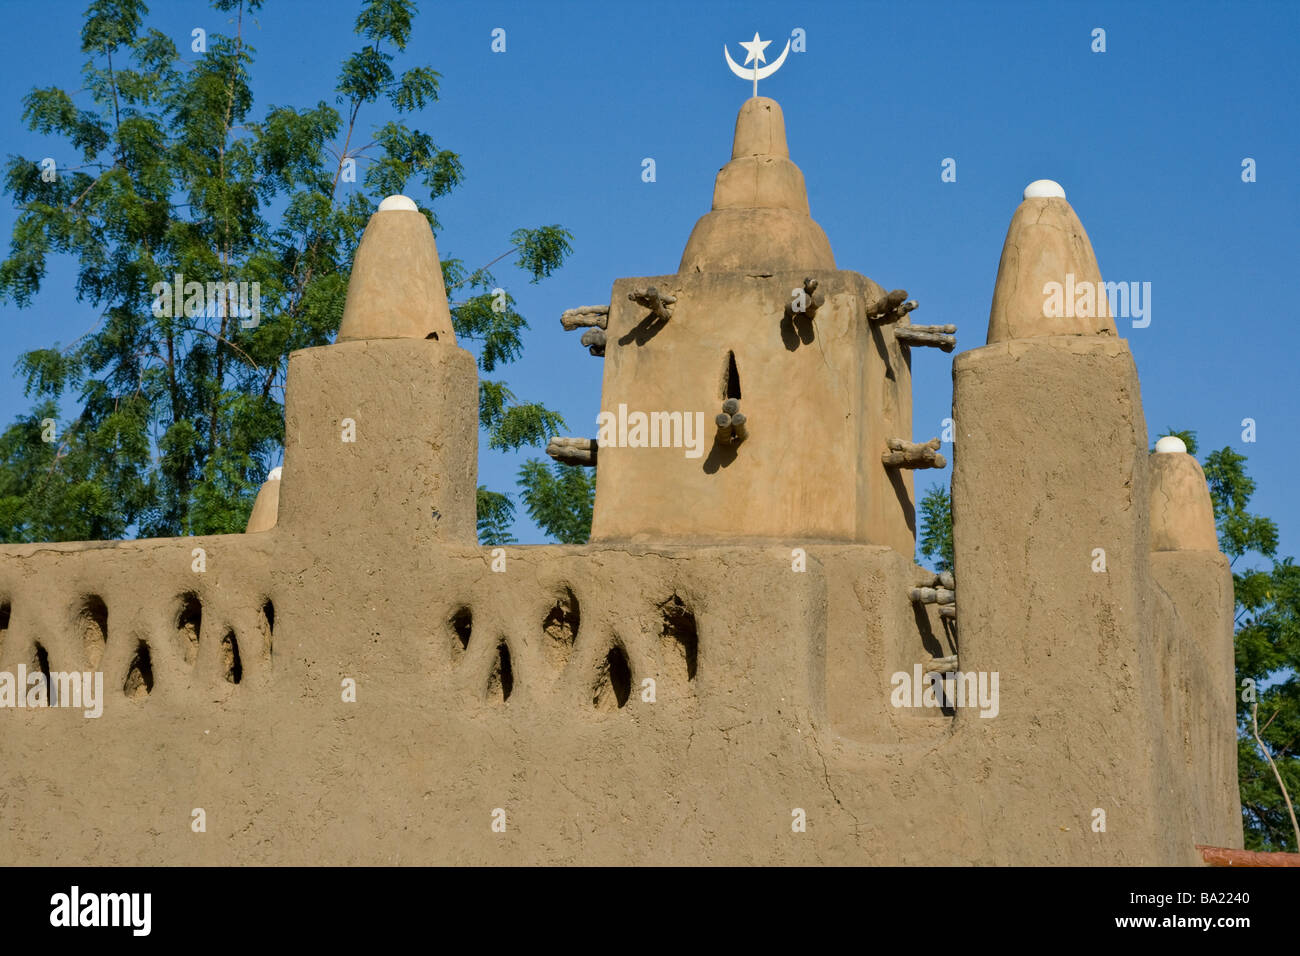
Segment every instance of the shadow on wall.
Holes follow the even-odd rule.
[[[119,687],[127,699],[145,699],[153,693],[156,680],[155,654],[168,638],[167,633],[141,634],[138,626],[110,627],[110,608],[101,594],[82,594],[71,603],[71,612],[63,619],[71,623],[64,633],[52,629],[50,621],[61,619],[36,610],[24,619],[21,604],[17,607],[19,626],[13,626],[16,605],[12,597],[0,602],[0,660],[26,660],[28,672],[42,674],[47,700],[51,689],[51,674],[106,670],[106,682]],[[203,603],[197,591],[185,591],[176,598],[170,637],[176,658],[185,665],[178,677],[187,672],[192,677],[214,676],[231,685],[241,685],[245,676],[245,654],[250,646],[269,671],[273,648],[275,609],[271,598],[265,598],[255,615],[243,648],[238,627],[225,623],[216,653],[208,660],[201,653],[203,635]],[[112,653],[120,645],[126,646],[125,652]],[[21,646],[29,640],[27,652]]]
[[[459,603],[447,618],[445,643],[451,667],[482,673],[480,699],[488,705],[506,705],[526,675],[555,678],[575,667],[586,670],[588,676],[579,682],[593,709],[601,713],[623,710],[633,698],[640,670],[647,670],[679,687],[691,687],[698,674],[699,642],[696,615],[676,592],[655,606],[660,622],[657,648],[638,646],[633,652],[618,635],[598,635],[589,628],[583,631],[579,598],[571,586],[564,584],[557,588],[536,635],[505,635],[490,631],[487,640],[475,639],[473,608]],[[534,672],[524,658],[542,665]]]

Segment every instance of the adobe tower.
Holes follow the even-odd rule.
[[[882,287],[859,273],[837,269],[830,244],[810,212],[802,171],[789,158],[783,113],[776,100],[755,96],[744,103],[737,117],[731,159],[717,174],[711,210],[697,221],[674,275],[618,279],[607,311],[591,308],[566,314],[566,326],[603,324],[604,378],[601,409],[621,430],[601,438],[592,541],[833,541],[887,545],[907,555],[914,549],[913,483],[908,467],[936,463],[932,454],[888,465],[881,461],[892,445],[911,448],[911,354],[898,330],[911,331],[903,292],[891,299]],[[702,417],[707,434],[693,455],[655,432],[654,416]],[[649,442],[621,424],[635,415],[645,416]],[[571,457],[572,443],[560,443],[557,457],[586,464],[588,457]]]

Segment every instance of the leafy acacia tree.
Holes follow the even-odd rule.
[[[934,562],[934,569],[941,572],[953,570],[953,544],[950,494],[943,486],[934,486],[920,501],[921,521],[921,534],[918,544],[921,555]]]
[[[1238,683],[1239,777],[1247,849],[1296,851],[1296,834],[1279,779],[1293,799],[1300,794],[1300,569],[1290,557],[1277,559],[1278,533],[1275,521],[1248,511],[1256,483],[1246,474],[1246,458],[1227,447],[1207,454],[1204,467],[1214,511],[1220,549],[1232,563],[1235,601],[1235,664]],[[935,560],[937,571],[952,568],[952,508],[948,491],[937,486],[922,501],[921,554]],[[1165,433],[1180,437],[1193,455],[1197,450],[1195,431],[1170,430]],[[1272,562],[1268,569],[1238,567],[1240,562],[1253,554]],[[1266,760],[1253,733],[1257,725],[1267,754]]]
[[[557,542],[565,544],[584,544],[589,540],[595,493],[595,469],[546,463],[539,459],[529,458],[520,468],[518,481],[528,515],[541,529]],[[480,541],[486,544],[510,544],[516,541],[509,530],[515,516],[515,506],[508,496],[490,492],[480,486],[479,497],[478,526]]]
[[[561,544],[585,544],[590,536],[595,490],[595,469],[562,465],[554,462],[549,466],[537,459],[529,459],[521,468],[519,478],[525,504],[530,518]]]
[[[330,102],[255,111],[246,24],[262,0],[212,0],[234,27],[230,36],[211,33],[191,63],[183,60],[171,38],[144,25],[147,9],[140,0],[93,0],[80,35],[86,60],[78,99],[57,86],[34,89],[24,99],[24,119],[32,131],[62,140],[57,165],[11,156],[3,182],[19,211],[8,256],[0,265],[0,297],[26,308],[40,289],[51,254],[76,259],[76,293],[98,318],[74,343],[24,353],[17,365],[36,407],[0,434],[0,540],[59,540],[241,532],[259,484],[282,451],[284,380],[290,351],[329,343],[341,319],[353,251],[379,198],[417,186],[432,227],[439,225],[427,206],[459,185],[464,174],[459,157],[404,121],[437,99],[440,76],[426,65],[394,69],[409,40],[416,6],[411,0],[364,0],[354,27],[362,46],[344,61]],[[469,271],[454,257],[443,264],[456,332],[474,348],[485,376],[518,358],[527,324],[487,268]],[[520,400],[500,380],[482,380],[479,418],[492,450],[542,444],[564,425],[560,416],[539,404]],[[155,286],[178,275],[203,283],[257,282],[261,314],[255,317],[224,301],[187,316],[155,307]],[[571,235],[556,225],[513,232],[507,257],[535,282],[552,273],[569,253]],[[482,489],[480,504],[490,510],[509,499]],[[70,420],[57,424],[63,406],[76,406]]]

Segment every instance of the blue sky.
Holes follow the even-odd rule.
[[[531,323],[524,356],[503,375],[519,396],[544,401],[568,418],[568,434],[587,435],[599,409],[601,367],[557,321],[564,308],[607,301],[614,278],[674,272],[692,225],[709,209],[715,172],[728,159],[735,114],[751,88],[728,71],[720,49],[761,33],[775,54],[795,27],[805,30],[808,46],[759,88],[784,106],[792,158],[805,173],[812,211],[830,239],[838,264],[919,299],[918,323],[957,323],[959,349],[982,346],[1002,240],[1025,184],[1040,177],[1058,180],[1088,231],[1106,280],[1152,283],[1151,324],[1143,330],[1119,323],[1136,356],[1151,438],[1170,426],[1198,430],[1202,452],[1229,445],[1246,454],[1258,487],[1253,505],[1280,523],[1283,555],[1300,552],[1300,511],[1294,492],[1296,379],[1291,308],[1300,296],[1300,187],[1296,175],[1300,3],[621,3],[599,2],[507,3],[422,3],[411,44],[397,67],[427,64],[442,73],[441,99],[410,122],[461,154],[468,177],[457,193],[438,202],[440,252],[474,267],[500,256],[514,227],[561,223],[575,234],[575,253],[561,272],[535,286],[508,268],[498,272]],[[253,30],[256,108],[331,100],[340,62],[359,42],[352,32],[357,2],[269,0]],[[0,127],[6,155],[49,156],[53,144],[25,131],[20,98],[34,85],[79,86],[79,32],[86,1],[2,2]],[[29,406],[9,371],[21,351],[71,341],[95,323],[94,311],[74,299],[71,267],[56,263],[31,309],[0,303],[0,419],[7,422]],[[914,357],[914,438],[937,436],[951,408],[951,356],[920,349]],[[227,31],[226,17],[201,2],[155,2],[149,21],[188,51],[190,30]],[[479,480],[501,491],[512,487],[520,456],[482,452]],[[950,477],[947,471],[918,473],[918,494]],[[516,535],[525,543],[541,540],[520,509]],[[1248,156],[1257,162],[1257,182],[1242,183],[1240,163]],[[957,182],[940,182],[941,162],[956,159]],[[15,212],[0,203],[0,230],[8,239]],[[491,52],[491,31],[506,30],[506,53]],[[1243,443],[1241,421],[1256,420],[1257,442]],[[1106,52],[1092,53],[1092,30],[1106,30]],[[656,182],[641,181],[645,157],[656,162]],[[361,121],[376,126],[388,117],[376,108]]]

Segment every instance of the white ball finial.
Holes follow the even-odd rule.
[[[282,466],[277,466],[269,472],[267,480],[270,481],[277,481],[281,480]]]
[[[1023,199],[1038,198],[1058,198],[1065,199],[1066,195],[1062,186],[1055,181],[1043,179],[1031,182],[1024,190]]]
[[[1160,438],[1157,442],[1155,448],[1156,453],[1187,453],[1187,448],[1183,440],[1176,436],[1171,435]]]
[[[393,195],[382,200],[378,207],[378,211],[392,211],[396,210],[405,211],[418,211],[418,207],[414,201],[408,197],[403,195]]]

